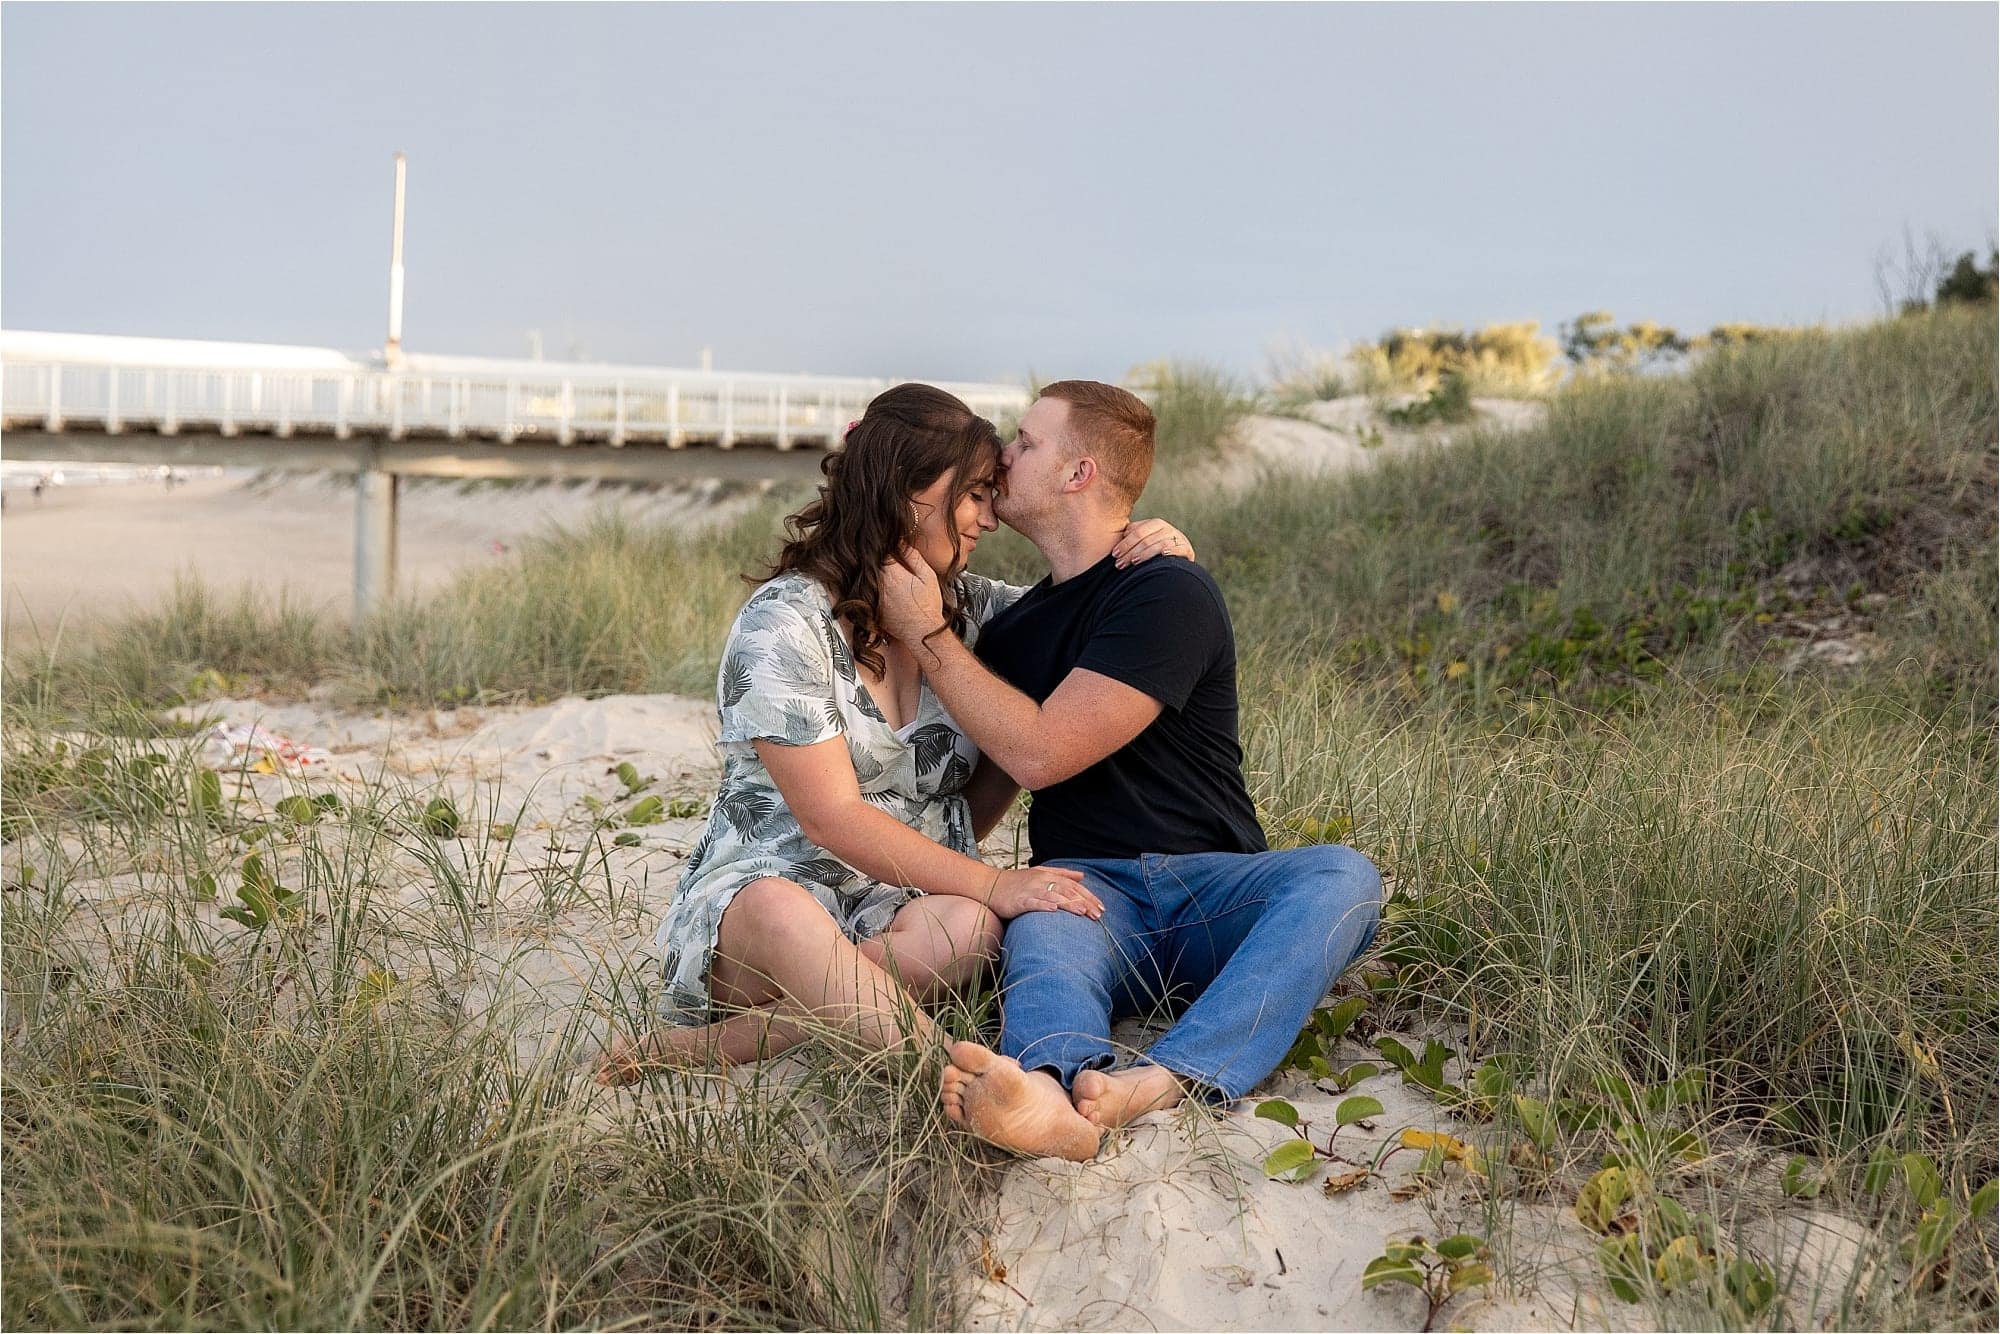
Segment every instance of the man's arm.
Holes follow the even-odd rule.
[[[928,893],[956,895],[982,902],[1005,920],[1026,911],[1060,910],[1095,919],[1103,914],[1102,900],[1082,885],[1082,872],[1059,867],[1000,870],[938,844],[861,796],[845,739],[837,737],[798,747],[761,739],[752,744],[807,839],[859,871],[885,883],[913,886]]]
[[[956,637],[946,632],[927,641],[910,639],[931,689],[968,736],[1014,780],[1031,791],[1046,788],[1073,776],[1127,745],[1160,715],[1163,704],[1140,690],[1082,667],[1072,671],[1041,706],[994,674]]]

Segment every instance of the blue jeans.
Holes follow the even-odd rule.
[[[1276,1067],[1333,981],[1372,943],[1378,923],[1382,880],[1368,858],[1346,846],[1326,845],[1252,854],[1214,853],[1050,862],[1081,870],[1106,909],[1100,921],[1057,910],[1023,914],[1008,923],[1004,939],[1002,1052],[1030,1069],[1046,1069],[1069,1088],[1080,1070],[1108,1068],[1115,1060],[1109,1032],[1113,1018],[1168,1011],[1179,1017],[1144,1057],[1229,1100],[1242,1097]]]

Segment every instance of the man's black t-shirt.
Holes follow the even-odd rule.
[[[1268,848],[1242,778],[1234,640],[1226,606],[1211,576],[1192,561],[1162,557],[1120,571],[1110,556],[1060,585],[1045,579],[983,628],[975,651],[999,676],[1042,703],[1075,668],[1088,669],[1138,689],[1163,704],[1162,714],[1126,747],[1070,778],[1034,793],[1028,825],[1034,862],[1079,858],[1131,858],[1143,853],[1258,852]]]

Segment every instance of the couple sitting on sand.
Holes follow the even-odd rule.
[[[1069,380],[1044,388],[1004,449],[995,427],[946,392],[912,383],[879,394],[825,465],[820,497],[793,516],[775,569],[736,617],[718,675],[723,784],[658,933],[665,964],[664,1025],[606,1057],[599,1079],[624,1083],[653,1063],[756,1060],[830,1028],[869,1051],[946,1045],[921,1003],[976,978],[1001,954],[1003,1019],[998,1052],[969,1041],[949,1044],[940,1092],[947,1116],[994,1143],[1035,1155],[1090,1159],[1105,1130],[1189,1096],[1238,1099],[1277,1066],[1320,997],[1374,938],[1382,881],[1367,858],[1341,845],[1269,851],[1241,775],[1235,652],[1230,619],[1217,587],[1170,524],[1128,520],[1153,465],[1153,414],[1132,393],[1104,384]],[[1003,519],[1048,560],[1051,576],[1027,590],[965,572],[972,548]],[[998,871],[979,860],[978,840],[998,823],[1020,787],[1031,789],[1031,867]],[[1166,1007],[1179,1017],[1137,1062],[1118,1069],[1111,1022]]]

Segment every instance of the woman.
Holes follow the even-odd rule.
[[[977,842],[1001,820],[1017,786],[979,755],[923,683],[912,652],[883,633],[876,610],[881,567],[907,550],[931,566],[945,591],[948,628],[972,644],[981,626],[1025,591],[964,572],[981,534],[993,531],[1001,440],[993,426],[943,390],[909,383],[879,394],[826,463],[820,497],[788,520],[789,537],[770,575],[735,618],[718,674],[722,786],[657,935],[665,969],[664,1024],[636,1043],[620,1041],[600,1067],[600,1082],[627,1083],[651,1063],[758,1060],[799,1042],[809,1027],[844,1032],[869,1051],[931,1038],[932,1023],[918,1006],[975,977],[997,952],[1002,921],[1028,911],[1103,912],[1077,871],[992,868],[979,861]],[[1120,559],[1146,559],[1183,539],[1156,519],[1132,526],[1119,543]]]

